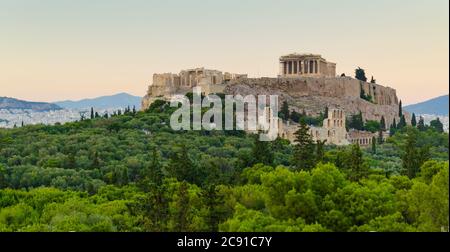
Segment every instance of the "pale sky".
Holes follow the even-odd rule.
[[[247,73],[252,77],[269,76],[276,77],[278,70],[278,59],[280,55],[295,52],[319,53],[327,60],[337,63],[337,72],[353,76],[356,66],[364,67],[369,78],[373,74],[378,84],[394,87],[405,105],[449,93],[449,0],[320,0],[316,1],[291,0],[170,0],[166,1],[134,0],[0,0],[0,95],[34,101],[51,101],[86,98],[123,92],[144,96],[154,73],[169,72],[177,73],[182,69],[204,66],[208,68],[239,73]]]

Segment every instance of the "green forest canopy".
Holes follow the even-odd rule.
[[[128,112],[122,115],[51,126],[38,125],[12,129],[0,129],[0,231],[279,231],[448,231],[448,134],[429,129],[423,132],[407,126],[374,150],[353,146],[342,147],[326,146],[316,156],[312,170],[296,166],[295,157],[298,148],[281,139],[262,145],[253,136],[242,132],[204,131],[174,132],[169,128],[169,118],[173,109],[160,101],[145,112]],[[408,153],[421,153],[421,158],[409,157]],[[259,155],[263,151],[273,158],[269,160]],[[404,162],[413,158],[413,162]]]

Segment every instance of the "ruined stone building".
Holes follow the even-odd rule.
[[[314,141],[326,141],[325,144],[342,145],[355,144],[357,143],[361,146],[368,146],[372,144],[372,138],[378,139],[378,133],[374,133],[366,131],[360,131],[352,129],[348,131],[346,129],[346,116],[344,111],[340,109],[332,109],[328,111],[328,115],[323,122],[323,126],[319,127],[315,126],[310,126],[310,134]],[[279,137],[287,139],[293,142],[295,139],[295,133],[298,129],[299,125],[295,123],[286,122],[279,125]],[[387,132],[383,132],[383,141],[390,136]]]
[[[326,61],[321,55],[315,54],[298,54],[294,53],[294,54],[285,55],[280,57],[280,70],[279,77],[297,77],[301,76],[306,77],[336,77],[336,64],[331,62]]]
[[[361,113],[364,120],[379,120],[384,117],[387,125],[391,125],[394,120],[399,121],[399,101],[395,89],[375,83],[369,83],[350,77],[336,75],[336,64],[328,61],[318,54],[300,54],[294,53],[279,57],[280,68],[278,77],[249,78],[246,74],[237,74],[202,68],[197,68],[182,70],[178,74],[166,73],[153,75],[153,82],[149,87],[146,95],[142,101],[142,110],[148,108],[152,102],[158,99],[169,100],[174,94],[185,94],[192,91],[192,87],[201,87],[203,94],[220,93],[231,95],[240,95],[244,97],[248,95],[278,95],[280,104],[286,100],[290,108],[299,111],[304,111],[311,116],[316,116],[323,112],[325,107],[336,108],[329,112],[328,117],[323,123],[323,127],[311,127],[311,134],[315,140],[327,140],[328,144],[344,145],[357,142],[361,145],[370,145],[373,136],[378,137],[376,133],[357,131],[346,132],[345,125],[345,116]],[[287,123],[278,122],[279,128],[279,136],[293,140],[293,134],[299,126],[294,123]],[[407,122],[411,121],[409,113],[404,112]],[[370,100],[360,97],[363,92]]]
[[[326,144],[343,145],[347,145],[350,143],[347,138],[348,137],[345,125],[346,123],[346,116],[343,110],[337,109],[332,109],[328,111],[328,116],[324,119],[322,127],[310,126],[310,134],[314,141],[326,141]],[[295,133],[298,129],[299,125],[296,123],[292,123],[288,122],[283,124],[279,131],[279,136],[286,139],[290,140],[292,143],[295,139]]]
[[[191,69],[183,70],[178,74],[169,73],[155,74],[153,76],[153,82],[149,87],[146,95],[142,101],[142,109],[148,108],[153,101],[157,99],[168,99],[175,94],[185,94],[188,92],[192,92],[192,87],[201,87],[204,94],[217,93],[222,93],[227,82],[238,79],[247,78],[247,74],[237,74],[202,68],[195,68]]]

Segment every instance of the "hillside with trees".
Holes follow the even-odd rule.
[[[386,142],[379,142],[368,148],[353,145],[344,147],[330,146],[320,142],[314,142],[308,132],[308,125],[300,115],[295,146],[282,138],[272,142],[261,142],[253,135],[238,131],[173,131],[169,125],[172,109],[166,102],[156,101],[145,113],[129,110],[111,115],[97,116],[77,122],[51,126],[39,125],[19,127],[14,129],[0,129],[0,231],[99,231],[103,232],[192,231],[265,231],[334,232],[403,231],[407,232],[430,231],[448,231],[449,221],[448,134],[439,130],[439,125],[425,126],[417,122],[415,126],[391,127],[392,135]],[[363,127],[379,130],[378,122],[367,123]]]

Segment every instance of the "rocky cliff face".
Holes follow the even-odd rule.
[[[269,78],[247,79],[230,82],[225,89],[225,93],[230,94],[238,94],[242,95],[257,94],[278,95],[280,102],[287,101],[292,109],[299,111],[305,110],[309,114],[314,115],[324,111],[325,107],[343,109],[347,115],[355,114],[361,111],[364,119],[369,120],[380,120],[382,115],[386,118],[387,126],[391,124],[394,118],[399,122],[398,113],[398,100],[395,89],[371,83],[363,82],[349,77],[327,78],[311,78],[303,77],[301,78]],[[364,95],[372,97],[372,102],[360,98],[361,88],[364,90]],[[406,114],[407,121],[409,121],[409,114]]]
[[[296,78],[247,78],[232,80],[224,85],[223,91],[225,94],[240,95],[244,96],[249,94],[256,95],[262,94],[271,95],[278,95],[280,103],[287,100],[291,109],[298,111],[305,111],[309,114],[314,115],[324,111],[325,107],[343,109],[347,115],[355,114],[361,111],[364,119],[369,120],[379,120],[384,116],[388,127],[395,118],[399,123],[398,110],[398,100],[395,89],[376,84],[364,82],[348,77],[338,77],[334,78],[322,77],[298,77]],[[174,94],[174,88],[170,85],[172,76],[164,76],[167,81],[167,85],[165,85],[166,81],[160,81],[155,85],[149,86],[149,91],[143,100],[142,105],[143,109],[147,108],[154,100],[167,98]],[[360,98],[362,89],[365,95],[371,97],[371,102]],[[405,115],[408,122],[410,117],[407,113]]]

